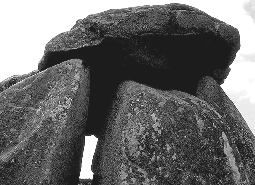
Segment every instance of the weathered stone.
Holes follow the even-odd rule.
[[[112,113],[109,117],[106,130],[104,136],[99,138],[96,152],[94,156],[92,169],[94,173],[99,180],[98,184],[104,185],[109,184],[113,185],[126,184],[174,185],[178,184],[182,185],[199,184],[203,185],[228,184],[235,185],[244,184],[251,185],[252,180],[247,174],[244,162],[238,148],[232,141],[233,135],[229,130],[225,118],[218,113],[213,107],[206,102],[194,96],[178,91],[164,91],[158,90],[130,81],[122,84],[118,91],[115,103],[112,109]]]
[[[46,185],[69,185],[78,184],[81,165],[81,161],[83,152],[86,118],[88,110],[89,82],[89,71],[83,67],[81,60],[70,60],[29,77],[18,83],[12,86],[0,93],[0,185],[37,185],[41,184]]]
[[[60,34],[51,40],[46,46],[44,55],[39,63],[38,70],[26,75],[12,77],[0,83],[0,184],[35,184],[68,185],[74,184],[113,185],[125,184],[176,185],[199,184],[203,185],[228,184],[235,185],[240,184],[251,185],[255,184],[255,139],[241,115],[220,87],[230,70],[229,66],[233,61],[240,46],[240,39],[237,29],[195,8],[180,4],[170,4],[168,5],[135,7],[117,10],[110,10],[89,16],[82,20],[78,20],[76,24],[70,31]],[[94,174],[92,181],[78,181],[84,144],[84,136],[92,134],[98,137],[98,144],[93,160],[92,170]]]
[[[39,71],[40,70],[35,70],[27,74],[21,75],[14,75],[8,78],[1,82],[0,83],[0,92],[4,91],[5,90],[11,86],[33,75],[38,73]]]
[[[248,179],[247,184],[251,184],[251,185],[255,184],[255,138],[252,132],[242,116],[234,104],[225,93],[224,91],[216,81],[212,78],[207,76],[201,79],[198,86],[197,93],[197,97],[206,101],[207,102],[219,112],[226,121],[225,123],[227,128],[226,133],[232,136],[229,139],[232,144],[237,150],[241,158],[246,177]]]
[[[40,71],[69,59],[74,58],[79,58],[88,63],[88,65],[98,68],[108,65],[112,66],[116,69],[121,66],[125,66],[124,71],[127,67],[134,68],[139,68],[141,74],[145,68],[167,70],[175,76],[179,74],[184,75],[188,78],[200,78],[205,75],[212,76],[218,83],[223,84],[226,73],[222,74],[215,73],[215,70],[225,72],[233,61],[240,46],[240,40],[238,30],[227,24],[193,7],[182,4],[167,4],[169,5],[146,6],[112,10],[88,16],[82,20],[78,20],[71,30],[60,34],[55,37],[46,45],[44,54],[38,66]],[[155,75],[155,81],[160,81]],[[132,76],[131,72],[128,77]]]

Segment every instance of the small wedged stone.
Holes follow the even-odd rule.
[[[35,74],[39,73],[39,70],[35,70],[27,74],[21,75],[14,75],[6,79],[1,82],[0,83],[0,92],[1,92],[7,89],[11,86]]]
[[[195,184],[207,185],[224,184],[238,185],[241,184],[253,185],[252,180],[248,175],[244,166],[245,164],[237,147],[232,141],[233,135],[229,131],[226,124],[226,120],[210,105],[206,102],[194,96],[178,91],[164,91],[158,90],[130,81],[121,84],[119,88],[116,99],[109,117],[104,136],[98,139],[98,144],[93,159],[92,170],[94,174],[100,180],[98,184],[101,185],[109,184],[113,185],[126,184],[174,185],[178,184],[182,185]]]
[[[169,73],[179,73],[188,78],[196,75],[200,77],[207,75],[213,77],[219,84],[223,83],[227,73],[216,75],[215,70],[221,71],[225,72],[233,61],[237,52],[240,47],[240,37],[237,29],[193,7],[182,4],[172,3],[174,4],[147,6],[135,7],[119,9],[113,9],[96,14],[90,15],[82,20],[78,20],[71,30],[60,34],[49,41],[46,46],[44,54],[38,65],[39,72],[71,58],[79,58],[87,62],[89,66],[93,66],[97,69],[106,65],[113,66],[116,70],[121,66],[133,68],[140,68],[142,73],[145,68],[168,70]],[[155,81],[160,82],[155,75]]]
[[[91,182],[92,184],[92,180],[90,179],[81,179],[80,178],[79,183],[78,185],[92,185]]]
[[[239,152],[245,173],[248,180],[247,183],[251,185],[255,184],[255,137],[243,117],[234,104],[229,98],[224,91],[216,81],[212,77],[204,76],[199,82],[196,96],[201,99],[207,102],[218,112],[219,112],[226,121],[225,123],[227,128],[226,132],[230,134],[231,136],[230,140],[235,147],[236,147],[238,152]]]
[[[12,86],[0,93],[0,185],[7,185],[69,185],[78,184],[81,166],[81,162],[83,151],[86,120],[88,110],[89,82],[89,71],[83,67],[81,60],[70,60],[33,75]]]

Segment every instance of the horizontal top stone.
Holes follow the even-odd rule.
[[[188,58],[193,61],[188,63],[199,63],[195,65],[203,68],[208,68],[212,71],[216,69],[224,70],[233,62],[236,53],[240,47],[240,37],[237,29],[193,7],[187,5],[174,3],[174,4],[135,7],[120,9],[113,9],[96,14],[90,15],[82,20],[78,20],[71,30],[60,34],[55,37],[47,43],[44,54],[38,66],[39,71],[41,71],[71,58],[76,58],[87,59],[87,61],[91,61],[92,54],[104,53],[98,46],[102,45],[105,50],[112,48],[112,50],[120,50],[120,52],[126,60],[118,61],[124,65],[135,65],[147,66],[159,69],[168,69],[173,68],[173,60],[177,63],[187,62]],[[143,59],[134,57],[138,55],[137,49],[142,50]],[[78,52],[80,48],[84,48],[82,52]],[[112,61],[102,61],[101,62],[109,63]],[[147,52],[151,55],[143,54]],[[200,62],[205,64],[200,66]]]

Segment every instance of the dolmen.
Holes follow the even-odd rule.
[[[255,185],[255,138],[241,114],[221,87],[230,72],[230,67],[240,47],[240,37],[237,29],[191,6],[175,4],[133,7],[122,9],[112,9],[101,13],[90,15],[82,20],[78,20],[71,30],[58,35],[48,42],[37,69],[28,74],[11,77],[0,83],[0,185],[78,185],[86,184],[99,185],[178,185],[217,185]],[[84,144],[84,136],[97,136],[98,141],[92,164],[93,177],[91,181],[79,180]]]

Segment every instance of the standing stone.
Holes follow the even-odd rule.
[[[112,113],[108,120],[107,127],[104,137],[99,138],[97,147],[93,162],[93,171],[98,180],[98,185],[118,185],[122,184],[129,185],[147,184],[154,185],[187,185],[194,184],[209,185],[224,184],[238,185],[243,184],[252,185],[252,180],[248,175],[241,156],[236,145],[232,143],[233,135],[229,131],[225,119],[210,105],[206,102],[194,96],[178,91],[164,91],[158,90],[130,81],[122,84],[119,89],[117,97],[112,109]]]
[[[89,84],[89,71],[83,67],[81,60],[70,60],[25,79],[21,82],[12,86],[4,91],[0,93],[0,185],[71,185],[78,184],[81,165],[82,154],[83,154],[85,127],[88,108]]]
[[[241,158],[243,164],[243,168],[245,172],[245,175],[247,179],[247,184],[251,184],[251,185],[255,184],[255,137],[242,116],[234,104],[225,93],[223,89],[220,86],[213,78],[206,76],[201,79],[198,86],[197,93],[197,97],[207,102],[219,112],[226,121],[225,123],[227,128],[227,132],[230,136],[231,134],[230,141],[234,147],[235,146]]]

